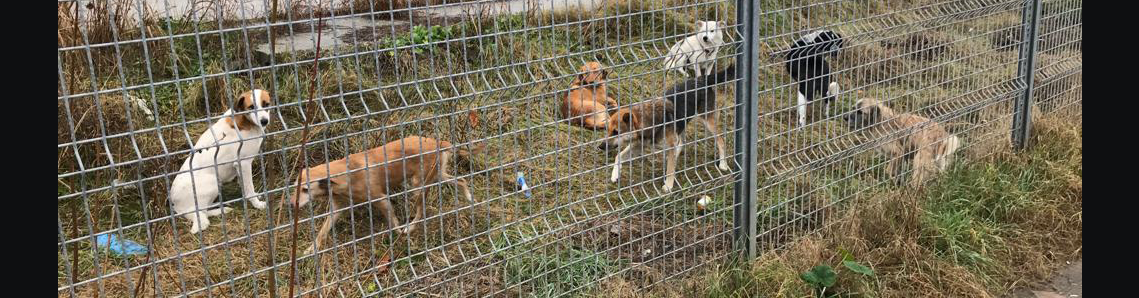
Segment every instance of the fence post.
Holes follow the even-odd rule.
[[[1018,69],[1018,77],[1024,80],[1025,91],[1015,105],[1014,121],[1012,129],[1012,138],[1015,148],[1019,150],[1025,148],[1031,127],[1031,109],[1033,97],[1035,66],[1035,59],[1037,52],[1039,19],[1041,14],[1042,0],[1028,0],[1022,14],[1022,42],[1020,54],[1021,65]]]
[[[736,59],[738,79],[736,86],[736,150],[741,176],[735,186],[734,205],[734,238],[735,248],[742,253],[745,260],[753,260],[756,254],[756,192],[757,182],[756,178],[757,154],[757,108],[758,94],[755,88],[757,75],[755,71],[758,52],[755,17],[756,13],[751,0],[736,0],[737,8],[736,21],[740,25],[739,32],[743,35],[742,46]]]

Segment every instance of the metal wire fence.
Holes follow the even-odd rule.
[[[1034,117],[1082,116],[1082,0],[759,1],[713,0],[436,0],[252,1],[62,0],[58,2],[58,296],[521,296],[608,295],[620,289],[649,287],[695,273],[738,256],[748,258],[833,223],[836,209],[887,192],[920,186],[921,179],[935,179],[943,156],[947,167],[983,159],[1003,147],[1024,146]],[[890,114],[863,99],[874,99],[894,112]]]

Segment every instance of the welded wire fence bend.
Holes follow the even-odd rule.
[[[999,148],[1027,146],[1033,120],[1044,116],[1082,120],[1082,0],[889,1],[800,0],[458,0],[246,1],[58,0],[58,122],[58,296],[208,296],[522,296],[609,295],[693,277],[738,256],[753,257],[836,222],[836,211],[879,194],[911,187],[915,167],[910,161],[891,173],[889,164],[958,139],[952,165],[983,161]],[[899,117],[853,126],[861,99],[874,99],[895,111],[927,118],[907,126],[892,126]],[[191,235],[192,222],[173,208],[180,202],[195,205],[210,225]],[[935,135],[936,142],[916,142],[894,156],[877,150],[920,134]],[[190,202],[220,183],[216,199]],[[318,250],[305,253],[333,217]],[[305,167],[312,170],[299,186],[297,177]],[[294,210],[297,196],[310,199]],[[307,143],[301,138],[310,119]],[[263,210],[251,197],[268,203]]]

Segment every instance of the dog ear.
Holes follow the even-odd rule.
[[[341,183],[337,181],[333,180],[329,178],[324,178],[319,180],[315,181],[319,187],[323,189],[327,192],[331,192],[331,188],[335,186],[339,186]]]
[[[246,110],[245,109],[244,104],[243,104],[245,97],[244,95],[240,95],[235,99],[233,100],[231,105],[230,107],[234,112],[238,112]]]
[[[621,113],[619,116],[619,122],[624,125],[628,125],[628,127],[635,127],[635,123],[637,122],[636,116],[631,112],[624,112],[626,113]]]

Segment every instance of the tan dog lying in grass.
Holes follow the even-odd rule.
[[[605,130],[609,118],[607,108],[615,108],[618,102],[607,96],[606,82],[609,72],[603,68],[604,66],[598,62],[589,62],[581,66],[579,75],[574,80],[567,95],[561,102],[560,111],[562,117],[569,120],[571,124],[595,130]]]
[[[417,136],[412,136],[363,152],[352,154],[345,158],[304,170],[298,177],[299,190],[291,198],[289,203],[303,206],[314,198],[329,198],[333,214],[324,221],[313,245],[306,250],[306,255],[320,248],[321,243],[339,217],[341,207],[353,203],[372,202],[386,218],[390,228],[405,234],[413,233],[416,223],[424,218],[425,185],[436,183],[447,183],[459,187],[468,201],[474,201],[465,180],[447,174],[447,168],[452,156],[457,154],[460,158],[469,159],[470,153],[480,151],[485,147],[485,143],[477,145],[470,151],[455,148],[450,142]],[[395,229],[398,225],[391,203],[386,195],[405,183],[410,187],[410,203],[415,209],[405,229]]]

